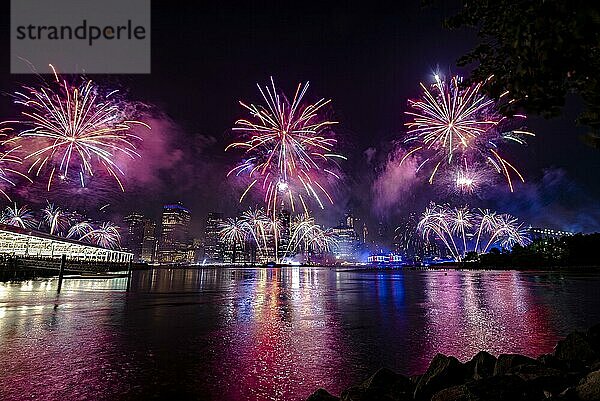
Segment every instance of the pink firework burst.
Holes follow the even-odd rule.
[[[413,145],[402,161],[412,154],[420,158],[419,171],[428,170],[429,183],[433,183],[436,175],[450,173],[458,166],[468,163],[469,169],[474,170],[477,165],[486,164],[492,167],[499,174],[505,178],[511,191],[515,190],[512,182],[515,175],[519,180],[524,181],[522,174],[500,153],[499,146],[502,142],[511,141],[525,145],[525,137],[535,135],[520,128],[513,128],[524,115],[517,115],[509,119],[498,112],[497,102],[484,95],[481,90],[485,82],[464,86],[461,77],[455,76],[448,80],[443,80],[436,74],[434,84],[428,87],[421,83],[422,95],[419,100],[409,100],[410,111],[405,113],[413,118],[406,124],[409,129],[404,142]],[[501,99],[509,93],[505,91]]]
[[[306,203],[307,199],[314,199],[322,209],[325,202],[334,203],[326,186],[330,178],[339,179],[337,161],[346,158],[333,151],[337,141],[331,137],[332,127],[336,122],[322,118],[322,109],[331,102],[323,99],[311,104],[303,101],[309,85],[308,81],[305,85],[299,84],[291,101],[284,95],[278,92],[271,77],[271,87],[257,85],[264,101],[264,105],[240,103],[250,114],[250,118],[237,120],[233,131],[239,134],[238,140],[227,146],[226,150],[238,148],[244,150],[244,157],[240,163],[228,172],[228,176],[245,176],[249,182],[240,199],[240,203],[252,188],[264,191],[264,199],[268,210],[274,210],[279,202],[287,202],[294,211],[297,204],[301,204],[304,210],[308,210]]]
[[[134,108],[120,97],[117,90],[105,90],[90,80],[84,79],[77,85],[59,76],[55,70],[53,82],[45,82],[40,87],[24,86],[21,90],[14,93],[14,103],[21,108],[21,118],[16,121],[4,121],[3,126],[16,127],[17,134],[8,141],[21,144],[26,153],[24,160],[30,163],[28,172],[38,176],[47,173],[47,190],[50,190],[54,180],[77,181],[82,187],[86,187],[86,181],[100,170],[114,178],[121,190],[124,190],[122,179],[124,172],[115,160],[117,155],[124,155],[133,159],[140,156],[136,150],[135,144],[140,138],[132,133],[133,126],[141,126],[151,129],[146,123],[134,119]]]

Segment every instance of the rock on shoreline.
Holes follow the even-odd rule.
[[[528,401],[600,401],[600,323],[585,332],[573,332],[557,344],[552,354],[543,355],[536,359],[516,354],[503,354],[496,357],[484,351],[480,352],[469,361],[462,363],[453,357],[439,354],[434,357],[425,373],[409,377],[398,374],[383,367],[362,383],[345,389],[339,397],[329,394],[325,389],[319,389],[308,397],[307,401]]]

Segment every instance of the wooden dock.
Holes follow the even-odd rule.
[[[48,258],[18,257],[2,255],[0,258],[0,281],[22,280],[56,276],[60,273],[61,262],[61,258]],[[76,275],[82,278],[98,278],[104,276],[108,278],[112,278],[117,276],[106,274],[112,272],[126,272],[128,269],[128,263],[89,261],[74,261],[66,260],[64,270],[64,275]],[[132,264],[132,270],[148,268],[146,264]]]

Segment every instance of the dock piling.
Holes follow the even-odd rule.
[[[130,290],[131,285],[132,267],[132,263],[130,260],[128,263],[127,283],[126,288],[126,292],[129,292]]]
[[[60,294],[62,285],[63,278],[66,262],[66,256],[64,253],[61,257],[60,268],[58,280],[57,294]]]

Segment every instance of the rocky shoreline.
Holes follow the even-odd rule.
[[[462,363],[454,357],[439,354],[434,357],[425,373],[409,377],[398,374],[388,369],[382,368],[362,383],[345,389],[339,397],[329,394],[325,389],[319,389],[309,396],[307,401],[479,401],[555,401],[600,401],[600,323],[583,332],[573,332],[557,344],[552,354],[543,355],[535,359],[520,354],[503,354],[496,357],[484,351],[480,352],[469,361]]]

